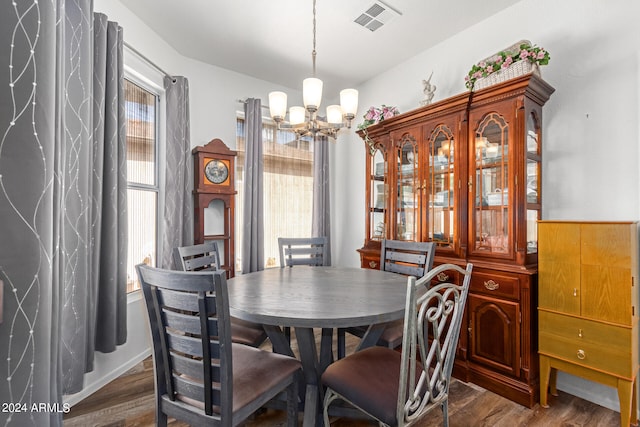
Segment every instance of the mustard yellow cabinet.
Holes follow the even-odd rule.
[[[556,375],[559,370],[610,386],[617,389],[620,403],[621,425],[637,424],[637,401],[635,384],[639,365],[638,350],[638,290],[636,285],[638,272],[638,224],[634,222],[592,222],[540,221],[538,225],[539,307],[540,405],[547,408],[548,387],[556,395]]]

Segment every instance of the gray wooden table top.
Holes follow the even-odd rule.
[[[237,276],[228,281],[229,299],[231,316],[261,324],[313,328],[339,328],[380,323],[403,318],[405,305],[407,278],[398,274],[369,269],[342,267],[318,267],[296,266],[295,267],[275,268]]]

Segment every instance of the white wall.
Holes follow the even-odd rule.
[[[437,87],[434,102],[465,91],[464,77],[474,63],[522,39],[526,39],[547,49],[551,55],[550,64],[541,68],[543,78],[557,89],[544,108],[543,161],[543,219],[605,220],[640,220],[638,165],[639,161],[640,31],[636,21],[640,13],[640,2],[629,0],[523,0],[510,8],[476,25],[367,82],[360,87],[360,118],[369,106],[397,105],[402,113],[417,108],[423,96],[421,82],[433,71],[432,81]],[[346,265],[360,265],[356,249],[362,246],[364,235],[364,160],[365,156],[364,143],[352,132],[335,146],[333,162],[335,219],[334,224],[334,259]],[[560,373],[557,384],[560,389],[617,410],[619,406],[615,390]]]
[[[236,100],[250,97],[261,98],[266,105],[270,90],[285,90],[292,96],[301,96],[299,90],[287,88],[183,57],[149,28],[117,0],[94,0],[94,11],[105,13],[110,20],[118,22],[123,28],[124,41],[168,73],[188,77],[190,90],[191,142],[192,147],[204,144],[215,138],[221,138],[232,150],[236,145],[236,111],[243,111],[243,105]],[[96,352],[94,370],[85,376],[85,388],[79,393],[69,396],[65,396],[64,401],[73,405],[85,398],[138,363],[150,354],[150,339],[143,300],[139,293],[128,295],[128,342],[112,353],[106,354]],[[125,48],[125,61],[135,62],[138,70],[153,83],[157,83],[158,71],[152,68],[144,69],[139,60]]]
[[[465,91],[463,79],[472,64],[521,39],[527,39],[549,50],[551,57],[550,65],[542,68],[543,77],[557,89],[544,109],[543,218],[552,219],[626,220],[639,218],[638,174],[640,121],[639,116],[640,82],[640,32],[634,19],[640,15],[640,2],[633,0],[523,0],[510,8],[478,24],[367,82],[360,87],[360,116],[371,105],[396,105],[404,112],[417,107],[422,97],[421,81],[433,71],[432,81],[437,87],[434,102]],[[258,96],[266,104],[268,91],[280,89],[299,96],[297,82],[292,82],[295,88],[286,88],[183,57],[155,34],[117,0],[95,0],[95,8],[124,26],[124,40],[168,72],[188,77],[190,86],[191,146],[201,145],[214,138],[220,138],[231,148],[235,147],[235,112],[243,108],[236,100]],[[359,258],[356,249],[362,246],[364,235],[364,143],[352,132],[343,132],[332,149],[333,260],[335,264],[359,266]],[[617,396],[614,390],[589,383],[587,388],[582,380],[560,374],[558,384],[560,389],[617,410]],[[120,362],[107,357],[99,363],[109,366]],[[129,331],[141,328],[145,323],[130,324]]]

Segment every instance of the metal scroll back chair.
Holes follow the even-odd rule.
[[[189,272],[198,271],[216,271],[220,269],[221,265],[217,242],[213,241],[205,241],[205,243],[174,248],[173,252],[174,262],[176,269]],[[231,333],[233,342],[259,347],[267,339],[267,335],[262,325],[235,318],[231,318]]]
[[[432,268],[435,252],[435,242],[416,242],[393,240],[382,240],[381,252],[380,269],[384,271],[392,272],[414,277],[421,278]],[[397,348],[402,342],[404,325],[402,319],[397,321],[387,323],[383,332],[377,344],[389,348]],[[367,326],[346,328],[347,332],[362,338],[367,330]],[[344,334],[341,329],[338,333],[338,358],[344,357],[344,349],[343,340]],[[426,286],[430,286],[427,281]]]
[[[325,426],[329,426],[328,409],[334,400],[339,399],[349,402],[356,408],[387,426],[405,426],[412,425],[437,406],[443,408],[444,426],[448,426],[448,406],[449,388],[459,334],[470,284],[472,264],[467,264],[466,269],[450,264],[443,264],[431,270],[420,279],[410,276],[408,280],[402,348],[401,352],[378,346],[371,347],[354,353],[331,364],[322,375],[321,381],[327,387],[324,403],[324,414]],[[425,290],[427,285],[441,273],[448,273],[448,277],[456,277],[461,284],[447,283],[438,283]]]
[[[297,387],[301,366],[296,359],[231,342],[228,294],[225,273],[221,271],[209,272],[183,272],[159,269],[141,264],[136,267],[143,292],[150,323],[153,346],[156,398],[156,421],[158,426],[166,426],[168,416],[193,425],[237,425],[270,400],[287,390],[288,426],[297,425]]]
[[[295,265],[323,266],[328,264],[328,240],[326,236],[321,237],[301,238],[278,238],[278,242],[280,255],[280,267],[291,267]]]

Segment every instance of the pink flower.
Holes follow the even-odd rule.
[[[366,119],[364,120],[374,120],[375,116],[376,116],[376,112],[375,108],[371,107],[367,112],[364,118]]]
[[[544,50],[540,50],[537,55],[537,59],[543,59],[545,55],[546,52]]]
[[[504,63],[508,65],[507,66],[511,64],[512,62],[513,64],[513,60],[512,56],[507,56]]]
[[[523,60],[527,58],[529,56],[529,52],[528,51],[523,49],[520,53],[519,57]]]
[[[491,65],[486,66],[486,72],[488,73],[492,73],[494,71],[493,66],[493,65],[489,64]]]
[[[487,64],[486,63],[485,61],[480,61],[482,62],[479,62],[478,66],[481,68],[485,68]]]

